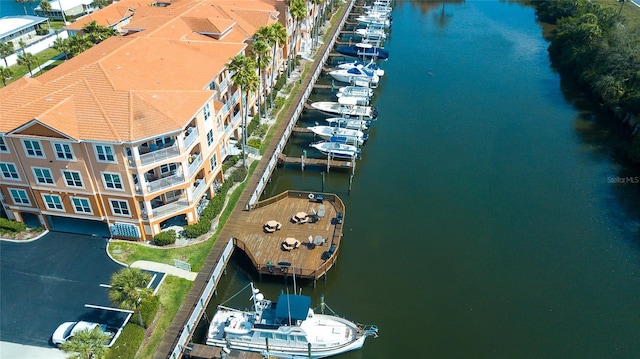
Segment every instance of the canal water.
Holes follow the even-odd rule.
[[[303,173],[297,167],[278,169],[264,197],[290,189],[333,192],[341,196],[346,204],[344,237],[338,263],[314,289],[311,283],[296,283],[317,304],[322,293],[332,309],[362,323],[379,325],[380,338],[367,340],[363,350],[345,354],[339,358],[632,358],[640,354],[640,311],[638,173],[621,165],[619,151],[622,132],[590,111],[550,67],[541,27],[532,9],[512,2],[490,0],[442,3],[398,1],[394,4],[392,33],[386,45],[391,59],[380,64],[386,72],[374,98],[380,114],[362,151],[349,192],[349,171],[307,168]],[[247,266],[236,260],[218,288],[218,298],[226,299],[251,280],[259,282]],[[310,135],[296,135],[286,149],[289,154],[312,153]],[[255,284],[270,298],[293,285],[279,280]],[[305,113],[301,121],[310,124],[319,119],[319,114]],[[248,294],[235,299],[248,306]],[[315,98],[331,99],[327,92]]]

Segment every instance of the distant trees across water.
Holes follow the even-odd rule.
[[[640,108],[640,27],[636,24],[635,28],[626,22],[625,18],[620,15],[624,1],[619,8],[603,5],[596,1],[580,0],[547,0],[545,1],[534,1],[538,18],[544,22],[556,25],[548,50],[553,64],[573,76],[580,85],[590,90],[591,94],[609,109],[623,118],[631,116],[640,121]],[[633,140],[629,150],[629,156],[635,163],[640,163],[640,139],[637,135]]]

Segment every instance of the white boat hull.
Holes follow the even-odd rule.
[[[337,127],[341,128],[354,129],[365,131],[369,128],[371,121],[367,120],[354,119],[350,119],[338,117],[334,117],[332,118],[328,118],[324,120],[329,123],[333,127]]]
[[[346,105],[342,105],[336,102],[330,102],[322,101],[320,102],[315,102],[311,104],[311,107],[317,110],[328,113],[333,114],[337,114],[343,116],[364,117],[368,119],[372,119],[377,117],[377,110],[369,106]]]

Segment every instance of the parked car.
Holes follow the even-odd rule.
[[[96,328],[98,328],[105,333],[110,334],[110,337],[112,337],[114,333],[108,332],[106,324],[102,324],[84,321],[79,321],[75,322],[66,322],[60,325],[54,332],[52,336],[52,341],[56,346],[60,346],[63,343],[69,340],[78,332],[84,330],[93,330]]]

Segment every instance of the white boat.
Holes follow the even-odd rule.
[[[329,75],[336,80],[342,82],[350,83],[355,82],[362,82],[369,83],[375,86],[379,80],[379,76],[372,71],[366,69],[362,66],[358,67],[338,68],[329,72]]]
[[[381,78],[384,74],[384,70],[377,65],[373,59],[367,62],[359,61],[357,60],[339,64],[337,66],[338,69],[342,69],[361,68],[368,72],[371,72]]]
[[[390,19],[385,16],[380,16],[372,14],[366,14],[356,17],[356,21],[364,25],[375,25],[379,26],[390,27],[391,23]]]
[[[281,295],[276,303],[268,300],[251,285],[254,294],[252,297],[254,306],[253,310],[240,310],[219,305],[210,323],[206,343],[213,346],[242,351],[256,352],[269,357],[292,358],[325,358],[361,348],[368,336],[377,337],[378,329],[374,326],[362,326],[335,315],[316,314],[310,307],[311,300],[308,296],[285,294]]]
[[[392,7],[388,4],[375,3],[372,5],[366,5],[362,7],[365,11],[365,13],[375,12],[390,15],[392,11]]]
[[[332,142],[338,142],[348,144],[361,146],[365,143],[368,138],[368,135],[361,131],[357,129],[351,129],[319,125],[308,127],[314,134],[323,139]]]
[[[373,107],[368,106],[348,105],[343,105],[337,102],[320,101],[311,103],[311,107],[322,112],[344,116],[364,117],[369,119],[373,119],[377,117],[377,109]]]
[[[367,87],[357,86],[347,86],[343,87],[338,88],[338,96],[344,95],[349,96],[359,96],[366,97],[370,99],[373,97],[374,93],[373,89]]]
[[[360,149],[353,145],[346,144],[337,142],[324,141],[311,144],[311,146],[324,154],[333,158],[346,159],[352,160],[358,158],[360,153]]]
[[[365,106],[369,105],[369,103],[370,99],[368,97],[356,96],[346,96],[339,93],[337,95],[338,99],[337,99],[339,104],[344,105],[358,105]]]
[[[370,120],[355,119],[339,117],[326,118],[325,121],[329,123],[333,127],[337,127],[351,129],[355,129],[364,131],[368,130],[371,124]]]
[[[355,34],[361,37],[366,39],[377,40],[384,40],[387,36],[385,31],[382,27],[372,26],[368,26],[364,28],[358,28],[354,30]]]

